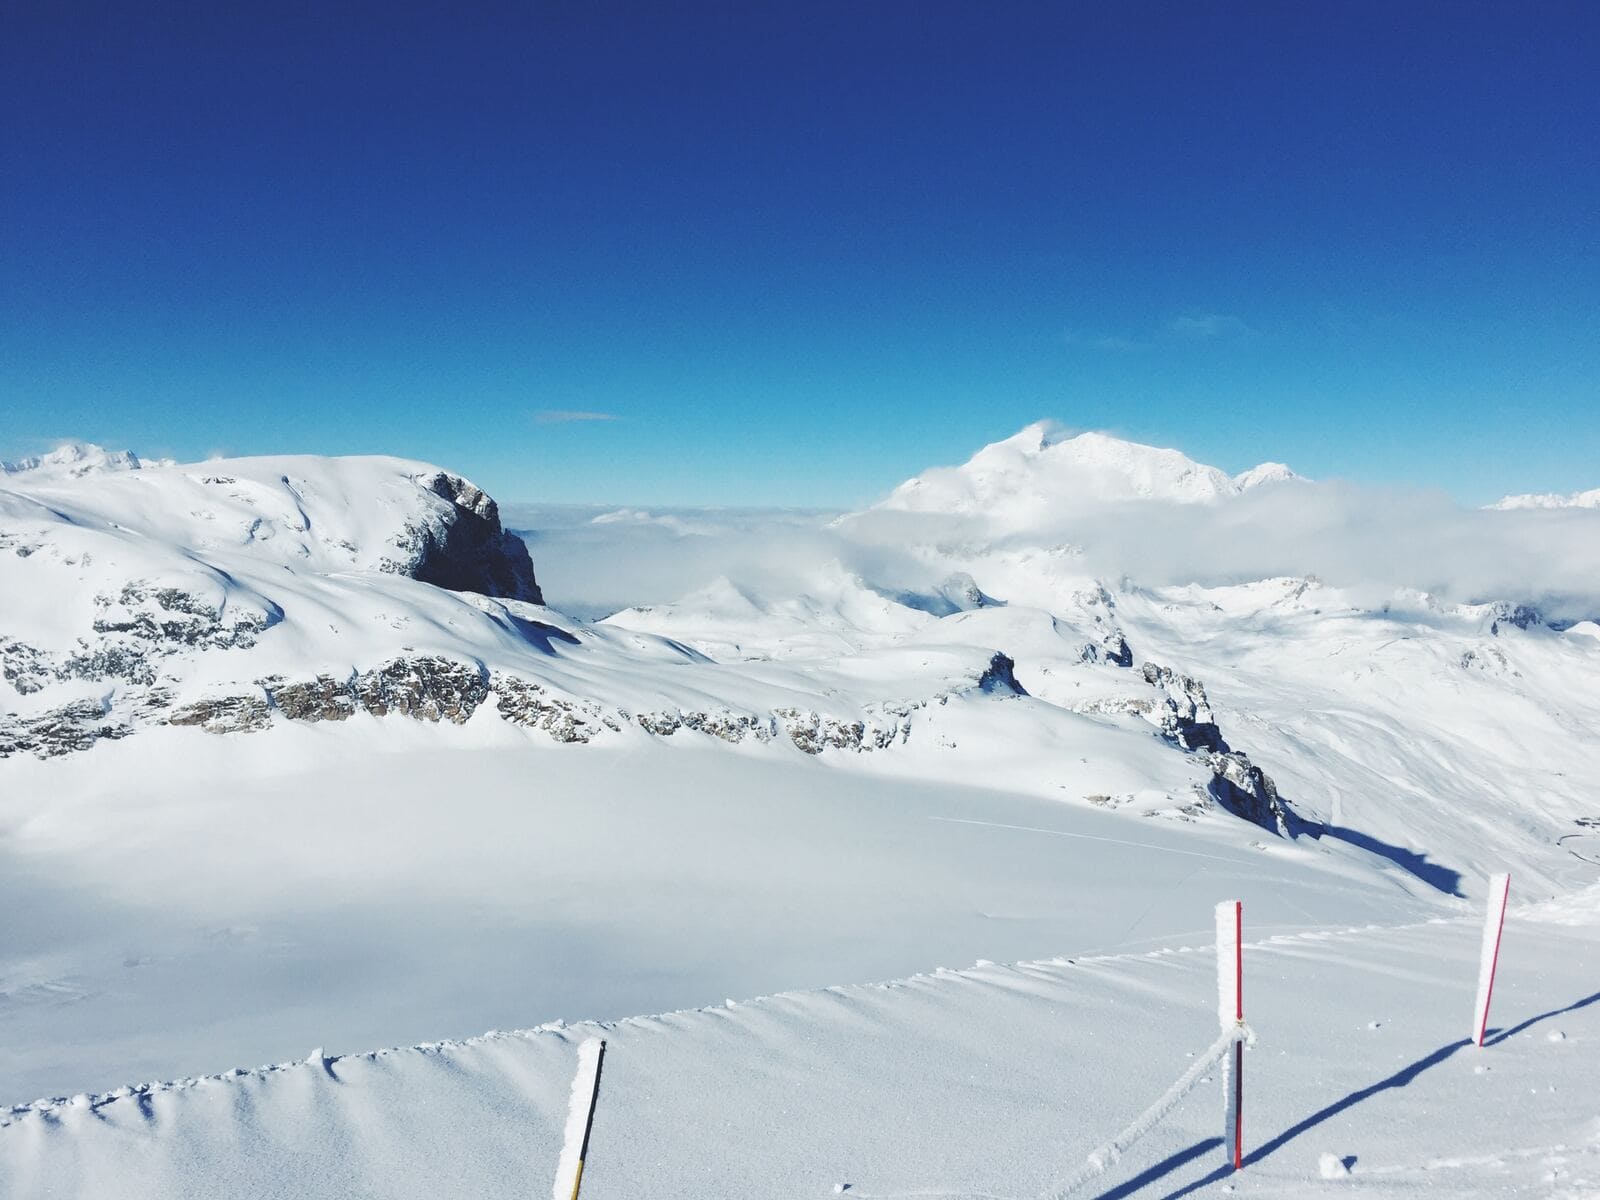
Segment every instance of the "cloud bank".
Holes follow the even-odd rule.
[[[1293,481],[1266,485],[1216,504],[1145,502],[1098,505],[1091,499],[1020,529],[999,527],[984,517],[868,510],[835,523],[830,513],[759,510],[506,509],[513,527],[528,531],[539,575],[554,603],[594,616],[630,605],[667,603],[722,575],[776,594],[802,592],[829,564],[838,564],[885,589],[924,589],[939,581],[939,547],[952,556],[1069,546],[1085,574],[1147,586],[1228,585],[1281,576],[1314,576],[1376,607],[1400,588],[1426,591],[1446,603],[1508,602],[1533,605],[1554,621],[1600,617],[1600,511],[1583,509],[1498,511],[1464,508],[1442,493]]]

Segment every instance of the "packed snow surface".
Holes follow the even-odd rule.
[[[856,514],[508,509],[534,554],[503,530],[495,501],[448,470],[402,459],[281,457],[173,465],[83,446],[6,467],[0,499],[0,1195],[545,1195],[554,1177],[578,1042],[602,1033],[609,1045],[583,1196],[1035,1195],[1172,1196],[1203,1192],[1586,1196],[1600,1192],[1596,944],[1600,939],[1600,512],[1464,511],[1307,481],[1277,463],[1232,475],[1168,451],[1042,424],[913,480]],[[1216,1037],[1213,905],[1244,900],[1247,1170],[1222,1174],[1220,1071],[1194,1069]],[[1487,1047],[1466,1048],[1489,875],[1513,877]]]
[[[582,1189],[588,1198],[797,1197],[843,1195],[1037,1198],[1080,1173],[1086,1156],[1184,1073],[1214,1040],[1212,954],[1200,936],[1169,937],[1141,952],[999,964],[772,996],[597,1025],[547,1026],[81,1096],[0,1116],[0,1196],[113,1194],[152,1198],[219,1191],[248,1196],[530,1196],[547,1194],[562,1144],[577,1044],[600,1032],[609,1044]],[[1525,1194],[1580,1200],[1600,1193],[1600,1130],[1593,1082],[1600,1049],[1594,892],[1555,922],[1535,907],[1509,920],[1493,1036],[1481,1051],[1461,1036],[1461,1014],[1471,1007],[1476,914],[1386,926],[1350,925],[1277,935],[1246,925],[1247,1001],[1259,1040],[1246,1053],[1245,1170],[1231,1174],[1221,1153],[1219,1075],[1209,1075],[1082,1195],[1107,1198],[1234,1194],[1267,1197],[1318,1195],[1331,1154],[1346,1171],[1339,1195],[1483,1198]]]

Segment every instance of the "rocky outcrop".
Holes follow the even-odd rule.
[[[232,695],[193,702],[174,709],[165,719],[165,723],[178,726],[197,726],[212,734],[261,731],[271,726],[271,715],[267,700],[263,694],[251,695]]]
[[[1180,674],[1167,667],[1148,662],[1140,669],[1144,681],[1161,694],[1153,697],[1125,696],[1098,699],[1076,706],[1076,712],[1137,715],[1157,728],[1163,737],[1185,750],[1225,752],[1229,750],[1215,722],[1203,684],[1192,677]]]
[[[90,630],[94,637],[80,637],[73,651],[47,651],[10,638],[0,637],[0,676],[23,696],[35,694],[54,684],[74,680],[153,687],[161,660],[189,649],[222,650],[250,648],[261,634],[282,620],[282,611],[275,605],[214,604],[195,592],[136,579],[124,584],[118,592],[96,594]]]
[[[1108,634],[1100,643],[1091,642],[1085,643],[1080,653],[1080,661],[1087,663],[1103,662],[1117,667],[1128,668],[1133,665],[1134,657],[1126,638],[1119,633]]]
[[[282,610],[271,604],[258,611],[239,605],[218,605],[184,589],[134,579],[123,586],[116,596],[101,593],[95,596],[96,614],[91,624],[94,632],[101,635],[120,635],[168,652],[184,647],[216,649],[247,648],[254,645],[258,635],[283,619]]]
[[[1293,816],[1281,798],[1274,783],[1245,753],[1232,749],[1222,735],[1202,682],[1158,664],[1146,661],[1139,671],[1146,684],[1161,694],[1155,697],[1118,697],[1093,701],[1076,708],[1080,712],[1136,715],[1154,725],[1162,737],[1184,751],[1200,755],[1213,773],[1207,791],[1213,800],[1246,819],[1275,832],[1284,832]]]
[[[408,523],[393,544],[395,555],[382,561],[380,568],[444,588],[544,604],[526,543],[502,527],[496,502],[472,483],[443,471],[416,478],[421,486],[448,503],[422,519]]]
[[[488,674],[480,664],[466,664],[435,656],[395,659],[377,669],[356,676],[354,683],[356,697],[362,709],[376,716],[403,715],[423,720],[465,723],[488,696]]]
[[[1489,632],[1493,636],[1499,636],[1504,628],[1514,628],[1520,630],[1526,630],[1544,623],[1542,614],[1532,606],[1501,602],[1493,605],[1490,610]]]
[[[1015,696],[1026,696],[1027,692],[1015,677],[1015,660],[1003,653],[995,653],[984,672],[977,678],[976,685],[979,690],[987,694],[999,694]]]
[[[355,714],[359,709],[353,675],[340,678],[328,675],[319,675],[308,681],[288,683],[276,678],[262,681],[272,702],[286,718],[297,721],[344,720]]]
[[[1188,751],[1201,749],[1226,753],[1228,748],[1215,721],[1203,683],[1192,677],[1180,674],[1167,667],[1146,661],[1142,668],[1142,676],[1149,685],[1166,692],[1166,704],[1161,719],[1164,734]]]
[[[375,716],[404,715],[418,719],[463,724],[489,696],[489,676],[481,665],[430,655],[394,659],[375,669],[342,677],[319,675],[310,680],[289,682],[277,677],[260,681],[270,703],[288,719],[305,722],[326,720],[341,721],[361,711]]]
[[[1010,658],[996,653],[981,674],[967,684],[924,700],[876,705],[862,718],[843,717],[793,706],[758,712],[719,707],[697,710],[669,709],[633,712],[558,693],[544,685],[503,672],[488,672],[481,664],[428,655],[396,658],[368,671],[341,676],[322,674],[300,681],[271,676],[234,692],[213,695],[174,706],[164,689],[120,696],[115,714],[110,701],[82,702],[31,718],[0,720],[0,757],[25,751],[47,756],[85,748],[104,737],[122,737],[144,723],[194,727],[216,734],[264,730],[278,717],[298,722],[344,721],[358,713],[461,724],[486,707],[505,722],[544,733],[560,743],[584,743],[634,727],[654,736],[669,737],[685,730],[731,743],[773,741],[782,736],[807,755],[827,751],[872,752],[908,741],[915,712],[959,694],[1023,695]]]
[[[1241,752],[1212,752],[1207,757],[1214,775],[1207,791],[1220,804],[1257,825],[1279,832],[1286,828],[1290,815],[1270,777]]]
[[[607,713],[596,703],[555,696],[542,685],[498,672],[490,678],[490,687],[497,701],[498,713],[503,720],[528,728],[541,730],[561,743],[586,743],[606,730],[619,731],[625,715]]]
[[[112,713],[110,705],[103,699],[77,701],[28,717],[18,717],[0,724],[0,759],[19,753],[32,753],[41,759],[88,749],[100,740],[124,737],[134,731],[127,721]]]

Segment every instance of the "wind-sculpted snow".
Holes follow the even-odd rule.
[[[274,1065],[0,1107],[0,1194],[12,1200],[55,1194],[154,1197],[210,1193],[222,1177],[233,1195],[473,1197],[546,1194],[558,1164],[579,1045],[603,1035],[608,1053],[582,1184],[585,1197],[923,1197],[1172,1196],[1234,1190],[1272,1196],[1316,1195],[1326,1179],[1373,1200],[1427,1195],[1473,1200],[1523,1193],[1581,1200],[1600,1189],[1600,1143],[1591,1088],[1600,1033],[1594,940],[1577,924],[1546,921],[1538,910],[1511,914],[1490,1044],[1480,1051],[1460,1037],[1461,1013],[1470,1007],[1477,915],[1391,925],[1341,925],[1246,937],[1247,1002],[1257,1038],[1246,1052],[1245,1173],[1232,1175],[1218,1137],[1220,1071],[1207,1070],[1207,1047],[1215,1037],[1213,955],[1203,932],[1137,953],[994,963],[603,1022],[548,1025],[377,1051],[311,1054]],[[1569,915],[1596,918],[1593,892]]]

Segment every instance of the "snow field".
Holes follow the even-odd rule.
[[[608,1043],[605,1088],[595,1115],[584,1197],[824,1196],[841,1181],[857,1194],[923,1192],[1014,1197],[1050,1195],[1121,1122],[1156,1096],[1209,1037],[1214,951],[1202,941],[1137,954],[969,968],[574,1028],[548,1028],[325,1060],[11,1112],[0,1130],[0,1196],[106,1194],[145,1198],[217,1190],[252,1196],[544,1195],[560,1153],[577,1042],[602,1033]],[[1508,920],[1496,1006],[1503,1023],[1480,1052],[1458,1034],[1476,966],[1476,917],[1273,936],[1247,943],[1252,1011],[1264,1038],[1249,1054],[1252,1080],[1244,1172],[1222,1166],[1214,1071],[1104,1177],[1098,1197],[1177,1197],[1227,1184],[1239,1195],[1298,1196],[1332,1185],[1366,1197],[1489,1197],[1528,1189],[1571,1200],[1600,1188],[1600,1125],[1592,1080],[1600,1062],[1600,958],[1591,929],[1515,910]],[[1331,1154],[1350,1174],[1325,1184],[1323,1164]]]
[[[1240,894],[1276,929],[1432,915],[1454,904],[1377,885],[1364,856],[1318,845],[1267,844],[1243,821],[1142,818],[1033,796],[850,771],[797,752],[640,736],[622,746],[538,746],[497,722],[461,727],[353,719],[337,726],[288,727],[235,740],[189,730],[154,731],[65,759],[10,764],[17,788],[0,848],[0,909],[9,921],[0,963],[0,1104],[302,1056],[310,1043],[339,1053],[556,1019],[612,1018],[785,990],[899,976],[934,966],[1159,945],[1177,933],[1209,942],[1209,907],[1218,894]],[[928,760],[960,764],[959,749]]]

